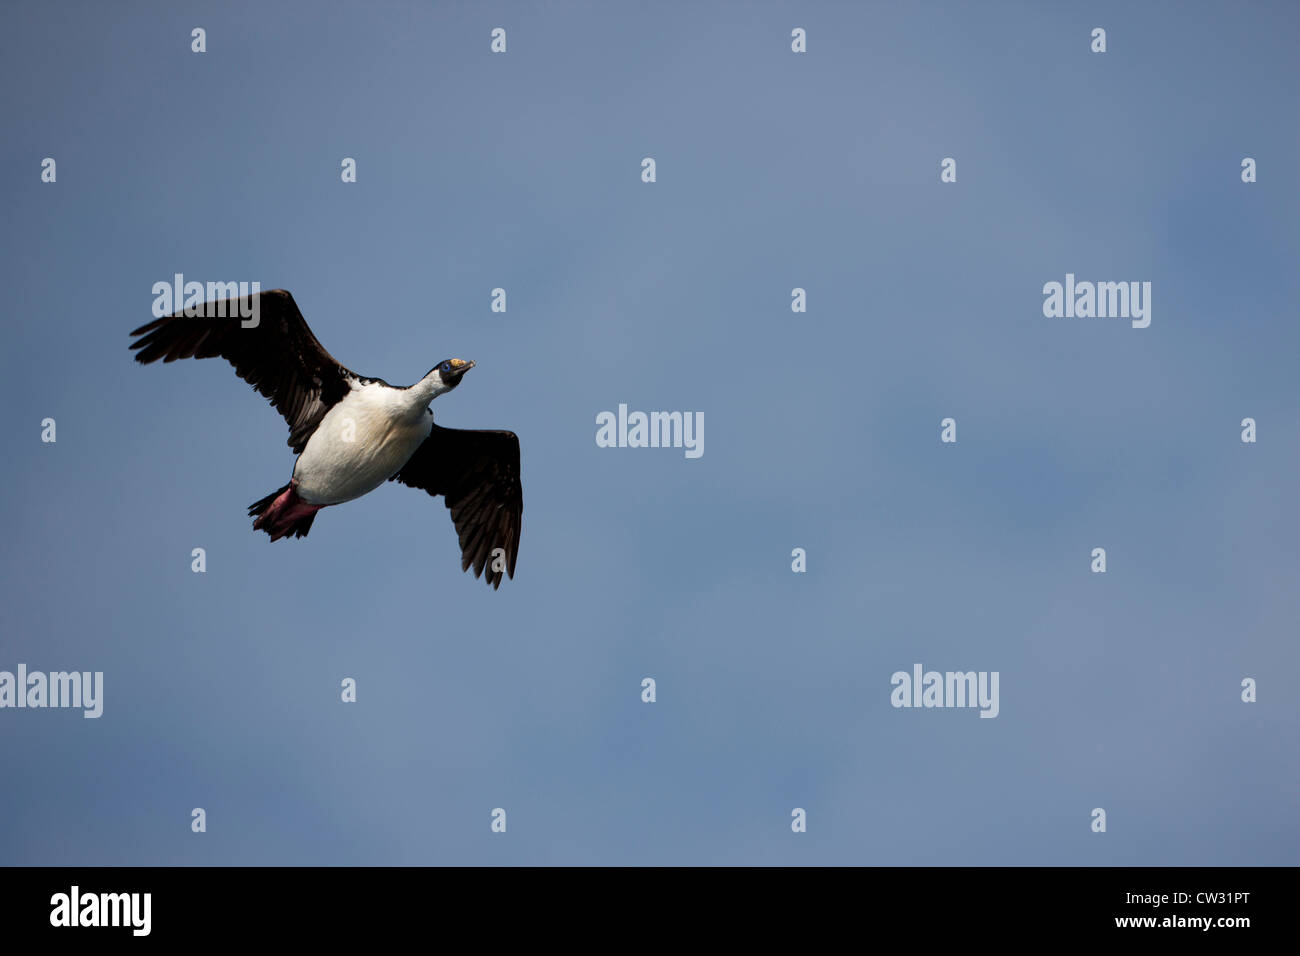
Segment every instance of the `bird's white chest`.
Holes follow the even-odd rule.
[[[413,423],[405,391],[371,383],[357,388],[327,412],[298,459],[294,471],[298,494],[311,504],[336,504],[362,496],[386,481],[402,467],[431,431],[433,416],[426,411]]]

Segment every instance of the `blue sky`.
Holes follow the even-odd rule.
[[[0,710],[0,863],[32,864],[1297,864],[1300,567],[1297,221],[1297,12],[1288,4],[681,4],[380,4],[11,4],[0,44],[5,119],[1,366],[9,401],[0,557],[0,669],[104,671],[104,717],[54,710]],[[525,512],[517,576],[495,593],[460,571],[454,533],[443,505],[397,484],[320,514],[307,540],[270,543],[244,518],[246,506],[286,482],[292,466],[283,420],[221,361],[138,367],[126,332],[150,319],[151,286],[176,274],[289,288],[324,346],[355,371],[406,385],[447,356],[478,361],[461,388],[433,405],[444,426],[514,429],[522,441]],[[890,707],[890,675],[919,661],[929,669],[1000,672],[1000,715]],[[706,451],[597,448],[595,415],[619,406],[703,412]],[[1044,318],[1042,285],[1065,278],[1152,282],[1153,322]],[[957,419],[958,443],[939,443],[939,420]],[[489,30],[507,29],[507,53],[489,53]],[[957,183],[939,183],[941,158],[957,159]],[[1107,574],[1089,573],[1090,551],[1107,549]],[[339,701],[342,678],[357,679],[358,703]],[[1258,702],[1240,702],[1242,678],[1258,679]],[[1107,53],[1088,51],[1094,26],[1107,29]],[[341,158],[357,159],[358,182],[340,182]],[[793,27],[808,30],[808,53],[790,52]],[[1244,156],[1258,160],[1259,182],[1240,182]],[[808,312],[791,313],[791,288],[807,289]],[[508,312],[489,311],[492,288],[507,289]],[[791,573],[792,548],[807,549],[808,573]],[[207,833],[190,832],[191,808],[207,810]],[[1239,441],[1245,416],[1258,421],[1258,443]],[[1107,833],[1090,832],[1092,808],[1107,809]],[[489,832],[494,807],[508,811],[507,833]],[[193,27],[207,30],[207,53],[189,51]],[[657,183],[640,182],[644,156],[657,159]],[[807,810],[807,833],[790,832],[793,807]],[[190,572],[192,548],[206,549],[207,573]],[[57,160],[57,183],[39,181],[45,156]],[[658,702],[640,701],[645,676],[657,680]],[[44,418],[57,420],[57,443],[40,442]]]

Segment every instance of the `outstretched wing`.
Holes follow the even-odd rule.
[[[289,292],[280,289],[206,303],[197,317],[188,317],[182,312],[156,319],[130,333],[136,339],[130,346],[141,364],[180,359],[221,357],[230,362],[239,377],[255,387],[282,415],[290,427],[289,446],[299,454],[327,411],[350,391],[350,381],[361,378],[339,363],[318,343]]]
[[[473,566],[475,577],[483,576],[493,588],[499,588],[502,578],[501,564],[494,560],[493,551],[502,548],[505,572],[513,577],[519,545],[522,513],[522,491],[520,479],[520,450],[517,436],[513,432],[446,429],[434,424],[430,435],[391,480],[444,497],[459,537],[463,571]]]

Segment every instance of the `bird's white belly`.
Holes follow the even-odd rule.
[[[293,474],[298,483],[297,494],[306,501],[315,504],[335,504],[358,498],[382,484],[396,473],[431,432],[432,416],[427,413],[413,425],[379,393],[367,393],[369,386],[352,393],[328,411],[298,459]]]

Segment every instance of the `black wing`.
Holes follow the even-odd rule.
[[[473,566],[475,577],[483,576],[493,588],[498,588],[503,577],[492,551],[503,548],[505,572],[513,579],[519,544],[522,513],[522,491],[520,479],[520,451],[517,437],[513,432],[445,429],[435,424],[430,435],[391,480],[444,497],[459,537],[463,571]]]
[[[222,357],[231,363],[238,375],[271,401],[290,426],[289,446],[299,454],[329,408],[344,397],[350,389],[349,381],[361,378],[336,361],[317,341],[288,291],[274,290],[205,304],[199,317],[188,317],[182,312],[159,318],[129,333],[138,337],[130,346],[144,365],[160,359],[167,363],[177,359]],[[244,328],[241,313],[248,315],[256,305],[257,326]]]

